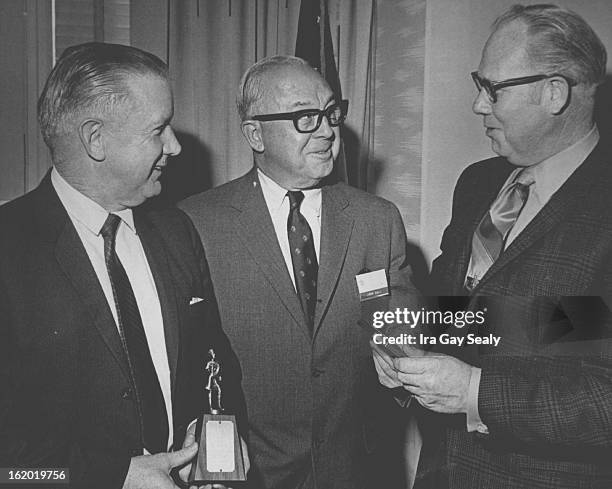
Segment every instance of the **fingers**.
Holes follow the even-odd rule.
[[[397,378],[397,374],[392,367],[390,367],[386,360],[382,359],[384,358],[376,352],[374,352],[373,357],[375,365],[376,370],[378,374],[379,380],[382,385],[389,388],[393,388],[401,386],[401,384]]]
[[[414,357],[398,358],[394,359],[394,366],[397,373],[397,379],[411,392],[418,396],[423,390],[428,391],[432,386],[432,382],[435,382],[440,369],[440,365],[444,360],[444,356],[430,356],[428,357]]]
[[[381,372],[388,377],[389,377],[393,380],[396,376],[392,363],[390,364],[379,354],[377,352],[373,352],[373,357],[376,368],[380,375]]]
[[[191,445],[196,442],[195,431],[195,423],[192,423],[192,424],[186,433],[186,435],[183,444],[183,448]]]
[[[183,482],[187,482],[190,472],[191,472],[192,464],[188,464],[179,470],[179,477]]]
[[[439,363],[447,356],[443,355],[438,355],[432,356],[411,357],[393,358],[393,368],[399,372],[409,374],[423,374],[431,372],[439,368]]]
[[[198,444],[194,442],[190,445],[183,448],[175,452],[171,452],[167,454],[169,466],[172,468],[176,467],[181,466],[189,462],[193,459],[197,452]]]
[[[382,359],[391,367],[393,367],[393,359],[381,348],[377,345],[371,340],[370,341],[370,345],[374,354],[375,352]]]

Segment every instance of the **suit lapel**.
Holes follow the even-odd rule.
[[[276,235],[262,192],[255,168],[246,175],[232,202],[232,206],[239,211],[237,231],[244,245],[254,261],[259,267],[263,275],[274,289],[282,302],[296,322],[301,325],[305,334],[309,335],[303,312],[285,263]]]
[[[172,286],[172,282],[168,259],[162,240],[157,231],[145,217],[142,213],[136,210],[134,213],[135,225],[146,255],[147,260],[153,276],[159,299],[162,313],[167,354],[170,370],[171,388],[174,393],[175,384],[179,351],[179,321],[177,297]]]
[[[120,339],[116,324],[92,265],[83,245],[68,215],[53,188],[50,179],[50,174],[47,174],[37,191],[39,192],[39,203],[38,207],[41,211],[38,224],[41,229],[41,236],[45,236],[55,244],[54,249],[55,257],[59,265],[81,300],[83,307],[90,315],[96,328],[113,356],[122,369],[126,379],[130,378],[126,357]]]
[[[536,242],[550,233],[553,229],[566,220],[571,213],[580,210],[591,192],[594,184],[597,180],[599,172],[597,168],[600,163],[596,149],[584,162],[553,195],[540,211],[500,256],[483,277],[475,291],[475,294],[485,283],[510,264]]]
[[[317,305],[314,324],[314,333],[316,334],[336,288],[344,263],[354,223],[353,219],[344,212],[349,203],[342,194],[334,191],[334,187],[323,187],[322,198],[321,236],[317,293],[320,302]]]
[[[126,378],[129,378],[129,372],[125,354],[121,342],[117,327],[101,287],[78,235],[71,222],[67,222],[64,230],[57,241],[56,252],[56,259],[82,300],[83,306],[92,316],[94,325],[125,374]]]

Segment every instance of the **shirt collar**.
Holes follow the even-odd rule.
[[[109,213],[97,203],[74,188],[66,181],[54,167],[51,172],[51,182],[63,205],[71,217],[78,221],[94,235],[99,235],[101,229]],[[134,223],[132,209],[125,209],[112,213],[119,216],[131,231],[136,234]]]
[[[271,212],[277,212],[281,210],[287,197],[287,190],[279,185],[273,180],[262,172],[258,167],[257,171],[265,201]],[[305,206],[311,209],[317,217],[320,217],[322,198],[321,188],[310,189],[302,190],[304,197],[301,207]]]
[[[570,176],[586,159],[596,146],[599,140],[599,133],[596,125],[581,139],[569,147],[558,153],[550,157],[533,167],[533,174],[535,181],[535,190],[538,194],[541,202],[547,202],[550,198],[563,184]]]
[[[599,140],[599,134],[597,126],[595,124],[592,129],[582,138],[571,146],[539,163],[528,168],[534,178],[534,183],[531,187],[530,192],[530,199],[535,197],[544,205],[563,184],[578,167],[583,163],[596,146]],[[520,167],[511,172],[506,184],[513,182],[517,176],[524,168]]]

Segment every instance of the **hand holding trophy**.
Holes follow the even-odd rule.
[[[213,349],[209,349],[209,360],[205,368],[208,375],[208,380],[205,388],[208,392],[208,409],[198,421],[196,429],[196,437],[199,441],[199,449],[189,477],[189,485],[202,485],[217,482],[246,481],[244,460],[235,415],[225,414],[222,404],[222,368]]]

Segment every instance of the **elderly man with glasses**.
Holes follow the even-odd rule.
[[[340,131],[349,103],[337,99],[323,77],[300,58],[277,56],[261,60],[246,71],[240,84],[237,102],[244,136],[253,151],[254,167],[246,175],[215,189],[189,199],[181,205],[193,219],[203,241],[225,329],[241,363],[250,427],[251,477],[267,489],[294,488],[323,488],[352,489],[366,487],[368,472],[383,481],[391,476],[365,456],[376,451],[376,440],[386,435],[377,421],[385,415],[385,402],[397,409],[377,384],[369,346],[369,332],[358,325],[360,306],[356,275],[369,271],[386,275],[393,290],[392,300],[412,300],[405,232],[400,214],[393,204],[329,178],[340,147]]]
[[[476,337],[480,343],[414,358],[391,359],[376,352],[375,360],[381,381],[387,386],[407,388],[423,408],[423,446],[416,487],[478,489],[612,487],[612,363],[610,306],[612,301],[612,157],[594,123],[595,92],[606,73],[606,50],[597,36],[579,15],[552,5],[513,6],[498,19],[484,49],[478,71],[471,74],[478,91],[472,110],[483,117],[484,128],[498,157],[476,163],[464,170],[455,189],[452,219],[442,238],[441,254],[434,262],[431,275],[431,290],[441,296],[464,296],[466,309],[483,312],[487,320],[479,328],[448,328],[451,334],[464,340]],[[488,344],[491,334],[501,339],[498,345]]]

